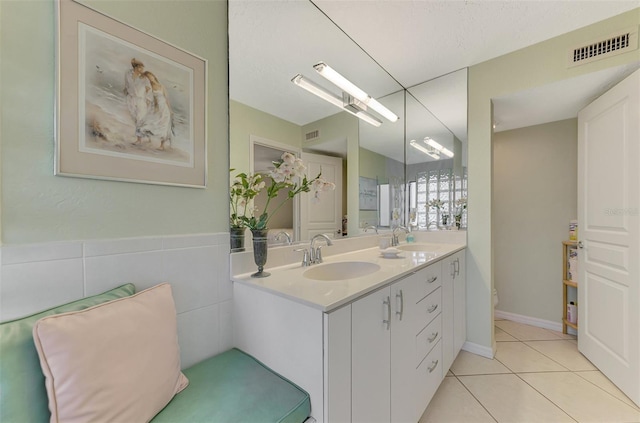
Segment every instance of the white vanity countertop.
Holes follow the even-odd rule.
[[[430,253],[415,251],[401,251],[396,258],[384,258],[378,247],[365,249],[324,258],[324,263],[303,267],[300,263],[267,269],[271,276],[264,278],[252,278],[250,273],[235,275],[231,278],[234,282],[252,286],[312,307],[328,312],[348,303],[401,277],[409,274],[465,248],[466,244],[431,244],[435,247],[429,249]],[[325,281],[310,279],[302,275],[306,271],[331,262],[361,261],[374,263],[380,266],[380,270],[365,276],[349,279],[334,281]]]

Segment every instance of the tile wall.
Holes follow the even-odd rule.
[[[166,281],[171,284],[176,305],[182,364],[184,368],[232,347],[232,284],[229,277],[229,233],[163,237],[151,237],[96,241],[85,241],[28,245],[4,246],[0,249],[0,321],[6,321],[99,293],[129,282],[134,283],[138,291]]]

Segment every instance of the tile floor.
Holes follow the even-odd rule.
[[[624,422],[640,423],[640,410],[582,355],[578,351],[575,336],[504,320],[496,320],[495,327],[497,350],[495,359],[491,360],[467,352],[461,351],[421,419],[419,423],[469,423],[473,422],[524,423],[586,422],[603,423]]]

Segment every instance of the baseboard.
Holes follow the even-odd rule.
[[[547,320],[533,317],[526,316],[514,313],[507,312],[499,310],[494,310],[494,318],[499,318],[538,327],[555,331],[562,332],[562,323]]]
[[[462,345],[462,350],[478,355],[488,358],[493,359],[495,352],[495,344],[493,347],[489,347],[467,341]]]

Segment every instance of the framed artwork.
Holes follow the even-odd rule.
[[[206,188],[207,157],[206,134],[207,64],[205,60],[76,2],[71,0],[57,0],[56,86],[56,152],[55,175]]]
[[[377,192],[378,188],[376,179],[363,177],[359,177],[359,210],[377,210]]]

